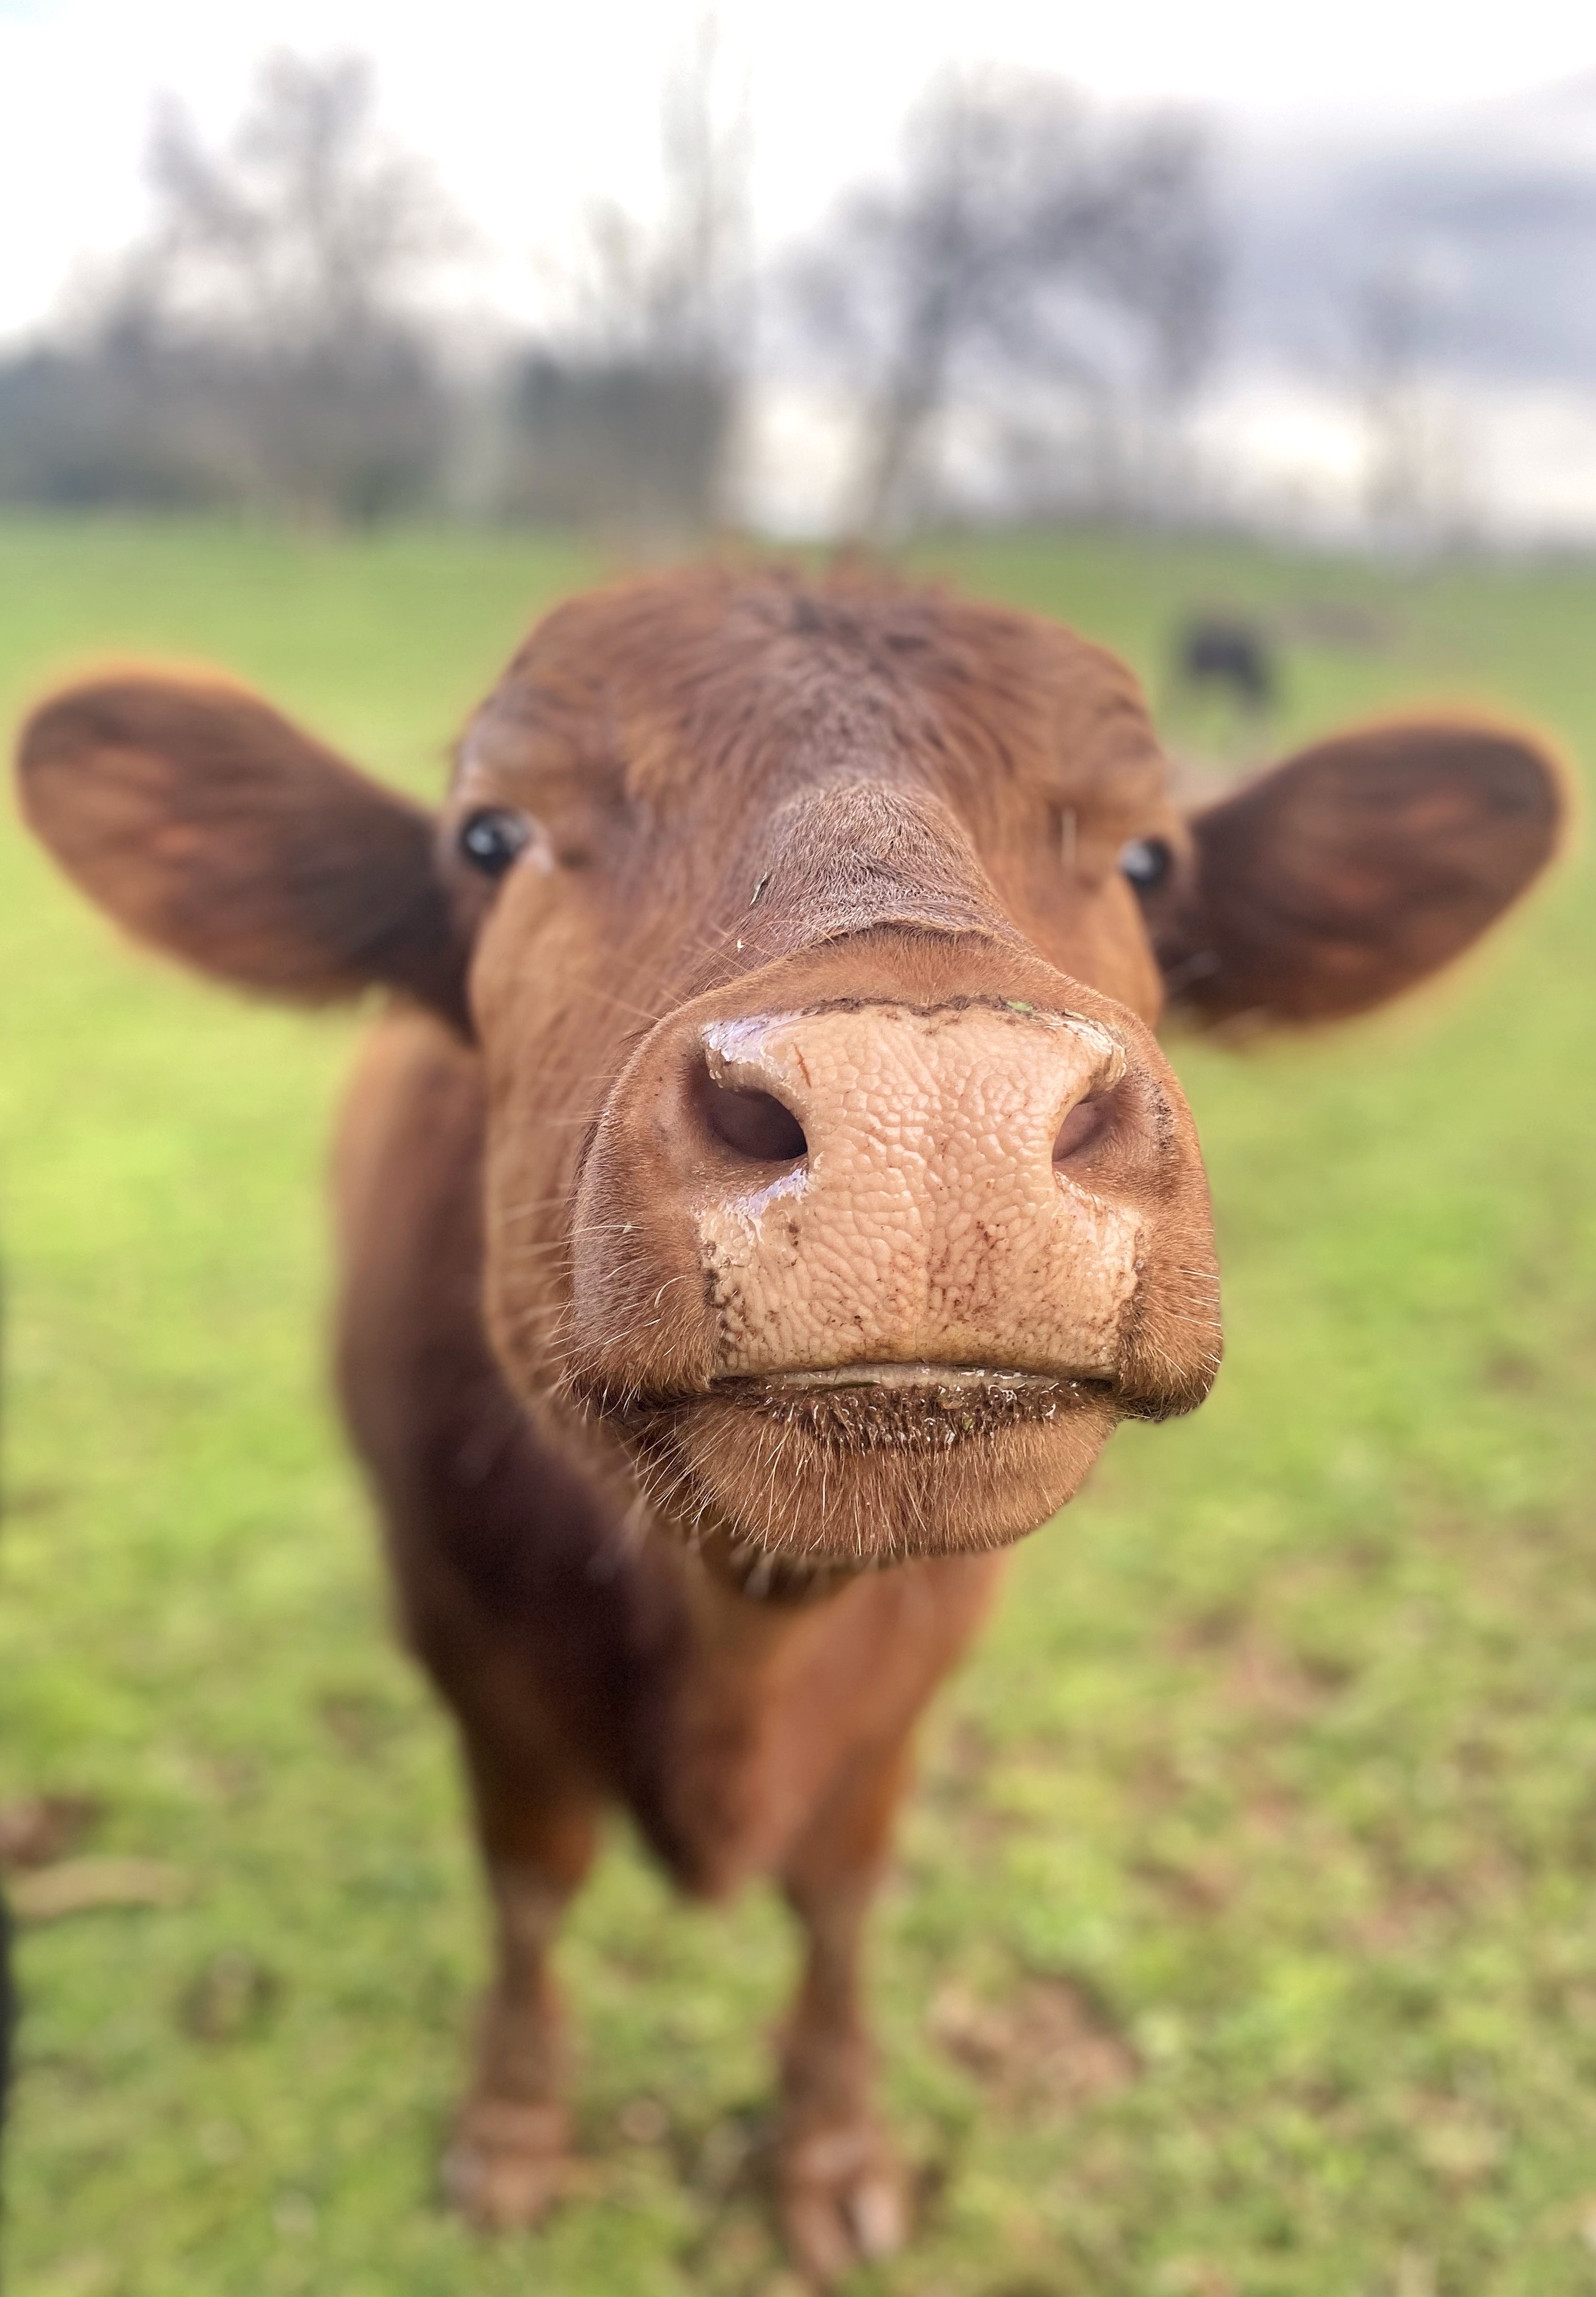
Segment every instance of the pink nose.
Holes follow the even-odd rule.
[[[1114,1168],[1144,1159],[1146,1120],[1123,1048],[1100,1023],[994,1001],[927,1012],[889,1002],[701,1024],[701,1063],[681,1120],[698,1132],[690,1193],[700,1262],[718,1321],[720,1369],[725,1373],[929,1362],[1108,1376],[1138,1272],[1142,1221],[1111,1186]]]

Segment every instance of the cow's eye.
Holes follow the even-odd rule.
[[[467,862],[485,875],[496,877],[505,873],[519,856],[531,837],[531,825],[525,815],[507,808],[481,808],[466,816],[458,833],[459,850]]]
[[[1151,892],[1164,883],[1170,872],[1173,859],[1172,848],[1163,838],[1132,838],[1120,850],[1119,863],[1120,870],[1139,893]]]

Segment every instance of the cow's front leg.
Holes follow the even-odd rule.
[[[443,2185],[449,2202],[484,2231],[531,2226],[541,2216],[564,2184],[569,2135],[563,2099],[565,2057],[563,2019],[550,1967],[552,1948],[564,1913],[591,1864],[597,1836],[597,1805],[585,1796],[531,1791],[476,1779],[479,1829],[493,1904],[496,1969],[480,2013],[473,2077],[443,2161]]]
[[[781,2110],[777,2145],[777,2201],[783,2233],[796,2262],[819,2283],[830,2284],[860,2261],[890,2256],[907,2237],[907,2212],[902,2176],[888,2134],[875,2109],[875,2056],[863,2010],[860,1963],[864,1927],[884,1859],[894,1811],[908,1775],[907,1747],[870,1758],[824,1807],[783,1871],[783,1888],[805,1931],[806,1954],[802,1980],[783,2045]]]

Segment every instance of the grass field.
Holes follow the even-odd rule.
[[[1021,1551],[1001,1615],[938,1709],[877,1936],[876,1988],[893,2109],[924,2193],[917,2247],[861,2288],[915,2297],[1574,2297],[1596,2292],[1596,921],[1589,861],[1577,854],[1545,895],[1444,991],[1334,1038],[1238,1056],[1178,1042],[1219,1204],[1230,1354],[1213,1403],[1189,1422],[1121,1432],[1084,1498]],[[364,1504],[323,1395],[322,1140],[358,1021],[248,1009],[120,947],[0,820],[0,1095],[8,1305],[8,1515],[0,1545],[0,1799],[54,1791],[99,1806],[83,1849],[161,1860],[185,1880],[177,1904],[82,1914],[28,1933],[23,2077],[5,2173],[12,2297],[684,2297],[789,2290],[757,2194],[768,2051],[792,1946],[766,1898],[716,1915],[676,1907],[621,1832],[572,1925],[563,1964],[584,2039],[577,2095],[585,2186],[537,2239],[479,2246],[439,2211],[432,2166],[483,1952],[448,1733],[389,1637]],[[155,653],[224,663],[412,788],[437,786],[443,742],[531,614],[595,567],[567,546],[450,535],[325,542],[211,530],[0,525],[0,711],[96,654]],[[1543,720],[1578,758],[1596,753],[1596,571],[1461,569],[1407,577],[1234,550],[1089,538],[950,544],[936,558],[975,589],[1061,613],[1157,673],[1172,616],[1197,598],[1266,608],[1292,630],[1281,741],[1397,698],[1479,700]]]

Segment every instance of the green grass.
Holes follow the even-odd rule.
[[[1213,1403],[1188,1423],[1122,1432],[1083,1500],[1021,1551],[1002,1613],[938,1710],[877,1934],[876,1987],[893,2105],[926,2195],[916,2249],[861,2287],[912,2297],[1575,2297],[1596,2291],[1596,1239],[1595,920],[1588,862],[1576,856],[1542,900],[1448,987],[1356,1031],[1239,1058],[1179,1043],[1220,1207],[1230,1355]],[[323,1139],[358,1021],[251,1009],[129,952],[0,824],[0,1128],[4,1129],[9,1515],[0,1544],[0,1792],[83,1791],[103,1804],[91,1848],[163,1859],[190,1879],[180,1906],[85,1915],[28,1935],[23,2078],[6,2170],[13,2297],[776,2294],[783,2272],[743,2161],[759,2130],[791,1943],[768,1898],[713,1915],[674,1906],[621,1832],[572,1925],[563,1964],[585,2041],[576,2096],[588,2183],[540,2237],[480,2247],[438,2211],[432,2169],[483,1954],[447,1728],[390,1640],[366,1509],[324,1398]],[[0,707],[95,655],[145,653],[220,661],[412,787],[435,785],[443,743],[531,614],[593,571],[577,549],[534,540],[424,535],[323,543],[219,529],[0,526]],[[1063,614],[1159,673],[1172,616],[1196,599],[1266,608],[1320,632],[1353,607],[1378,643],[1293,646],[1283,739],[1398,699],[1477,700],[1544,720],[1578,756],[1596,749],[1596,573],[1575,567],[1394,575],[1235,549],[1088,537],[952,543],[927,556],[974,588]],[[1090,2003],[1101,2084],[1044,2048],[1049,2021]],[[629,2142],[624,2108],[649,2097],[669,2115],[661,2143]]]

